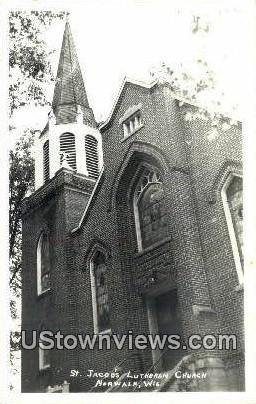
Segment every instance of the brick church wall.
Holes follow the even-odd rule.
[[[124,89],[110,123],[103,128],[102,133],[105,172],[89,211],[80,229],[70,233],[78,225],[88,198],[89,191],[79,192],[80,186],[75,184],[76,175],[70,175],[70,184],[51,199],[52,216],[45,212],[49,205],[38,209],[24,217],[23,232],[23,280],[25,287],[23,295],[23,328],[38,327],[39,320],[69,333],[93,333],[93,319],[90,272],[88,266],[89,253],[94,244],[100,244],[108,254],[108,291],[110,299],[112,332],[120,334],[125,333],[130,329],[135,333],[149,333],[146,302],[143,289],[152,274],[157,276],[159,282],[169,282],[178,288],[180,309],[185,337],[200,329],[224,332],[237,332],[242,337],[242,308],[243,291],[236,291],[237,279],[222,205],[219,197],[212,203],[212,189],[221,167],[228,160],[237,164],[241,159],[240,128],[232,129],[210,143],[205,134],[208,129],[207,124],[188,123],[183,120],[183,113],[176,100],[170,99],[165,89],[158,85],[150,89],[128,83]],[[137,250],[136,234],[132,211],[126,199],[129,186],[139,162],[145,160],[154,165],[158,165],[165,175],[165,193],[170,235],[162,244],[141,254]],[[39,389],[53,382],[59,383],[69,378],[70,368],[79,369],[83,375],[89,369],[107,372],[123,361],[122,369],[147,370],[153,363],[150,349],[136,356],[126,351],[76,351],[53,353],[54,369],[39,378],[36,352],[24,353],[23,377],[25,390]],[[51,218],[51,244],[53,248],[53,287],[50,294],[40,299],[36,298],[36,244],[41,228],[46,222],[44,217]],[[141,112],[144,126],[133,135],[123,141],[123,128],[118,122],[128,108],[142,103]],[[195,301],[199,304],[211,304],[217,315],[213,322],[200,324],[192,315],[192,305]],[[88,391],[92,386],[93,381],[84,377],[72,381],[71,391]],[[28,387],[26,380],[31,378],[31,367],[35,376]]]
[[[223,334],[237,334],[238,349],[235,358],[227,358],[227,367],[232,361],[238,372],[237,382],[243,387],[244,360],[243,356],[244,346],[244,325],[243,308],[244,292],[239,283],[231,246],[229,234],[221,196],[224,174],[230,171],[237,171],[242,173],[242,135],[240,122],[233,123],[230,128],[223,131],[219,123],[217,137],[211,140],[210,134],[212,130],[209,121],[197,120],[193,122],[183,121],[188,145],[187,152],[190,162],[192,187],[195,200],[196,212],[200,232],[207,278],[213,306],[217,313],[219,322],[219,332]]]

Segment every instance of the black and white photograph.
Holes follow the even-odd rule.
[[[10,394],[37,393],[66,393],[89,401],[100,392],[100,402],[126,396],[133,399],[172,401],[172,397],[188,397],[186,393],[205,393],[203,402],[217,392],[237,399],[252,391],[250,363],[256,348],[249,348],[247,329],[255,327],[255,304],[248,303],[255,292],[245,297],[252,284],[250,273],[255,269],[248,234],[255,224],[255,213],[247,219],[248,195],[242,191],[250,182],[247,124],[244,112],[245,104],[246,61],[245,30],[250,21],[248,9],[240,1],[114,0],[42,2],[38,1],[12,6],[11,2],[5,10],[8,66],[8,153],[9,221],[8,322],[10,329],[8,386]]]

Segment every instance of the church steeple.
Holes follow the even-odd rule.
[[[82,112],[83,116],[83,122],[88,125],[95,127],[96,125],[93,113],[89,105],[81,71],[71,31],[70,26],[68,21],[66,21],[59,61],[57,74],[52,104],[53,111],[55,115],[57,124],[68,123],[76,121],[77,114]]]
[[[36,141],[35,178],[36,189],[52,179],[60,169],[71,170],[74,175],[81,174],[95,181],[103,165],[102,139],[100,131],[97,127],[93,112],[89,105],[88,100],[76,51],[68,20],[65,26],[53,98],[52,107],[48,117],[48,122],[44,130],[38,134]]]

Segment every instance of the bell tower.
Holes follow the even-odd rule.
[[[89,105],[76,52],[68,22],[66,22],[53,97],[52,107],[48,117],[48,121],[43,131],[37,134],[36,141],[35,172],[35,192],[23,200],[22,215],[22,328],[30,337],[33,330],[62,330],[64,334],[71,332],[76,314],[72,300],[72,292],[76,287],[73,263],[74,255],[71,248],[72,240],[72,230],[77,227],[88,204],[98,180],[103,177],[99,176],[103,166],[102,144],[101,135],[97,127],[93,112]],[[22,349],[22,391],[47,391],[48,386],[63,384],[69,377],[67,369],[77,368],[76,358],[70,353],[59,351],[46,352],[37,347],[32,350]]]
[[[48,115],[48,121],[43,131],[39,133],[36,139],[35,184],[35,188],[37,189],[54,177],[57,171],[62,167],[68,168],[79,174],[84,174],[95,181],[103,165],[102,142],[101,135],[97,127],[93,112],[89,105],[80,67],[75,47],[68,20],[65,26],[57,73],[52,104],[52,108]]]

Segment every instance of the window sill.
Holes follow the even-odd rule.
[[[37,298],[38,300],[51,293],[52,289],[50,288],[47,289],[43,291],[39,294],[38,293]]]
[[[96,339],[100,337],[102,334],[102,336],[107,335],[112,335],[112,330],[110,329],[106,329],[108,330],[104,330],[100,332],[94,332],[93,336],[94,334],[96,337]]]
[[[39,369],[39,373],[40,375],[46,373],[51,369],[51,365],[50,364],[45,366],[44,367]]]
[[[172,240],[172,239],[171,235],[170,237],[167,237],[160,241],[155,243],[150,246],[146,248],[141,251],[137,252],[135,255],[135,257],[139,257],[155,249]]]
[[[142,124],[132,132],[127,135],[124,136],[122,140],[121,138],[121,143],[122,143],[132,136],[136,133],[142,128],[144,127],[144,124]]]
[[[110,329],[106,329],[108,330],[104,330],[100,332],[95,333],[95,335],[100,336],[98,335],[103,335],[107,334],[111,335],[112,334],[112,330]]]

